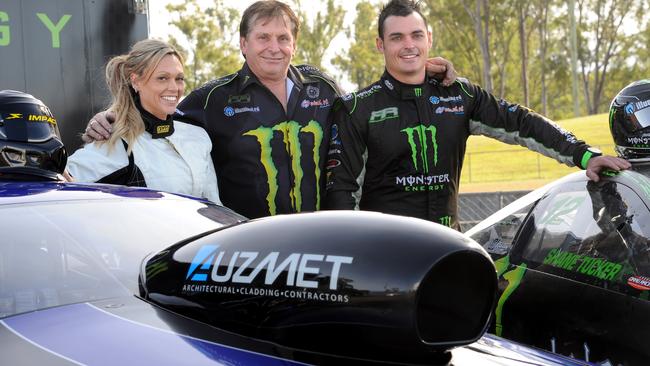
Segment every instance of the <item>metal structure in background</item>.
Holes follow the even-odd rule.
[[[1,0],[0,8],[0,89],[13,89],[27,92],[42,100],[52,111],[57,119],[64,142],[70,151],[74,151],[81,143],[79,136],[91,116],[108,105],[110,100],[104,77],[104,66],[110,57],[127,51],[134,42],[148,37],[147,0]]]
[[[459,212],[461,228],[462,233],[466,231],[476,224],[517,199],[531,191],[509,191],[507,192],[466,193],[459,195]]]

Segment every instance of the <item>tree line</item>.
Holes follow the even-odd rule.
[[[452,61],[460,75],[498,96],[527,106],[553,119],[559,119],[606,112],[613,96],[631,81],[650,77],[650,5],[644,0],[422,0],[422,7],[432,32],[434,42],[431,55],[440,55]],[[339,80],[346,78],[358,89],[377,79],[383,71],[383,58],[375,49],[376,21],[381,5],[378,1],[361,0],[356,3],[353,23],[344,26],[346,11],[339,0],[327,0],[322,10],[314,11],[313,1],[289,1],[302,21],[294,64],[307,63],[322,69]],[[212,79],[240,69],[243,59],[237,46],[240,12],[222,0],[213,0],[208,7],[200,7],[198,0],[185,0],[180,4],[166,6],[172,17],[170,24],[174,29],[169,40],[186,54],[186,76],[188,91]],[[332,44],[332,39],[343,33],[348,38],[344,47]],[[325,60],[326,52],[331,46],[340,49],[330,60]]]

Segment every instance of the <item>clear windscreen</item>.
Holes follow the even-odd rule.
[[[137,293],[141,261],[147,254],[164,249],[184,239],[240,221],[241,217],[224,208],[196,201],[150,200],[118,200],[103,201],[77,201],[0,206],[0,230],[2,234],[0,242],[0,318],[15,314],[43,308]]]

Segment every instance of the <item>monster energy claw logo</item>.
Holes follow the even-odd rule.
[[[411,148],[412,159],[415,169],[422,169],[424,173],[429,173],[429,163],[427,157],[429,148],[433,148],[434,166],[437,165],[438,159],[438,147],[436,135],[436,126],[427,126],[419,125],[414,127],[407,128],[400,131],[403,132],[407,135],[408,141]],[[421,161],[421,166],[417,163]]]
[[[414,93],[416,97],[418,97],[422,96],[422,88],[414,88]]]
[[[302,211],[302,197],[301,190],[304,173],[301,165],[302,151],[300,140],[300,134],[310,134],[313,136],[314,144],[311,152],[315,168],[316,188],[316,209],[320,208],[320,163],[319,150],[323,137],[323,132],[321,127],[316,121],[312,120],[306,126],[302,126],[297,122],[294,121],[282,122],[272,127],[260,127],[254,130],[250,130],[242,135],[256,137],[261,149],[260,154],[260,160],[266,172],[268,181],[268,193],[266,198],[270,214],[274,215],[278,212],[275,201],[279,189],[278,176],[278,170],[272,159],[272,148],[271,143],[274,137],[275,132],[279,132],[282,136],[284,145],[287,153],[290,159],[294,182],[290,189],[290,198],[293,209],[297,212]]]
[[[439,221],[440,224],[449,227],[451,227],[451,216],[444,216],[440,218]]]

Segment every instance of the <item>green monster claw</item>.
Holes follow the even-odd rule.
[[[503,278],[508,281],[508,285],[499,299],[495,311],[495,332],[497,336],[502,336],[503,328],[502,319],[504,305],[507,300],[520,284],[523,277],[527,269],[526,263],[517,266],[512,270],[504,273]],[[500,269],[501,271],[505,270],[508,266],[502,264]],[[506,263],[510,259],[505,259]]]
[[[425,174],[429,172],[429,166],[427,158],[428,145],[427,140],[427,130],[431,135],[431,144],[433,148],[434,160],[434,165],[437,165],[438,159],[438,148],[436,136],[437,131],[435,126],[427,126],[419,125],[414,127],[401,130],[403,132],[407,135],[408,141],[411,148],[412,159],[415,169],[418,169],[418,149],[415,138],[415,134],[417,131],[418,141],[420,142],[421,150],[419,151],[420,159],[422,163],[422,168]]]
[[[270,214],[275,215],[277,210],[275,200],[278,190],[277,177],[278,173],[277,169],[273,163],[271,153],[272,153],[271,140],[273,137],[273,128],[263,127],[258,128],[244,133],[245,136],[253,136],[257,138],[257,140],[261,147],[260,152],[260,161],[264,168],[267,175],[269,191],[266,198]]]
[[[272,159],[272,149],[271,142],[274,137],[274,132],[279,132],[282,136],[283,142],[287,153],[291,160],[291,165],[294,181],[289,193],[293,209],[297,212],[302,212],[302,182],[304,175],[301,163],[302,155],[302,150],[300,140],[300,134],[305,133],[312,134],[314,138],[314,146],[312,151],[315,167],[317,196],[316,209],[320,209],[320,161],[319,148],[323,140],[324,135],[321,127],[316,121],[312,120],[303,128],[299,123],[294,121],[287,121],[279,123],[272,127],[260,127],[254,130],[249,131],[243,134],[245,136],[251,136],[255,137],[260,145],[260,161],[264,168],[267,175],[269,191],[266,198],[270,214],[274,216],[277,212],[277,207],[275,201],[279,190],[278,181],[278,170]]]

